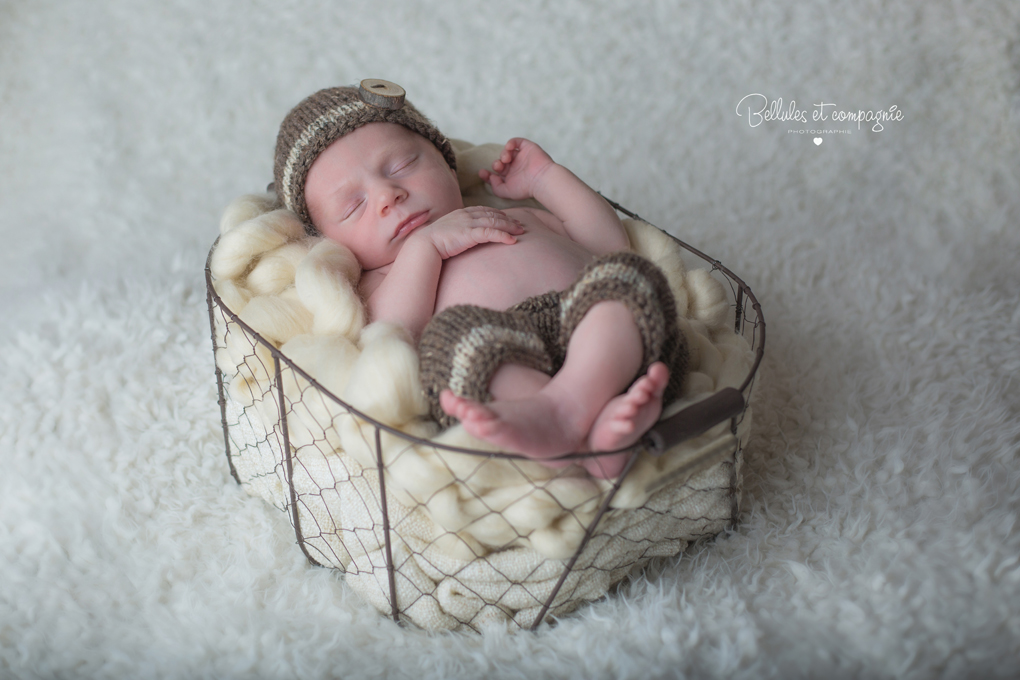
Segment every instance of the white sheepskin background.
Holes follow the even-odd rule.
[[[1020,6],[1012,0],[901,2],[618,2],[607,0],[494,2],[91,1],[0,2],[0,519],[0,676],[23,678],[335,678],[1014,677],[1020,660],[1020,71]],[[307,566],[284,515],[242,492],[229,476],[219,427],[202,268],[225,204],[268,183],[277,124],[290,106],[316,89],[367,77],[393,79],[449,135],[482,143],[529,135],[600,191],[720,260],[748,281],[763,305],[769,337],[755,397],[755,428],[747,454],[743,519],[733,532],[637,575],[610,596],[537,633],[429,634],[388,621],[356,596],[335,572]],[[905,115],[878,133],[850,122],[810,121],[818,102],[835,103],[827,112],[898,108]],[[808,121],[764,121],[753,128],[736,104],[752,92],[807,112]]]

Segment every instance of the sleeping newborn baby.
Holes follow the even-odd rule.
[[[446,427],[459,421],[470,435],[533,459],[548,460],[571,452],[616,450],[632,445],[658,419],[664,404],[676,396],[686,372],[687,347],[676,321],[675,304],[664,275],[655,265],[630,252],[624,225],[604,199],[530,140],[511,138],[490,170],[479,171],[496,196],[516,200],[534,198],[546,209],[464,207],[456,174],[456,162],[448,140],[404,98],[404,90],[389,82],[369,79],[359,86],[324,89],[301,102],[284,120],[277,141],[274,187],[286,206],[302,217],[310,234],[320,234],[349,248],[364,270],[358,286],[370,320],[400,324],[417,344],[424,388],[435,418]],[[627,459],[625,454],[584,458],[581,462],[590,473],[601,478],[618,477]]]

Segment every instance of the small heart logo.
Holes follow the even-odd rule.
[[[814,144],[817,146],[822,144],[823,140],[821,137],[815,137],[813,140]]]

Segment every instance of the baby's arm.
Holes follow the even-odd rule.
[[[409,331],[415,342],[433,315],[442,262],[477,245],[490,242],[508,244],[516,243],[516,235],[523,233],[522,226],[499,210],[478,206],[453,211],[433,223],[417,229],[408,236],[383,280],[369,296],[367,304],[370,321],[385,321],[399,324]]]
[[[535,143],[523,138],[514,138],[507,143],[497,161],[493,163],[492,171],[480,170],[480,177],[489,183],[497,196],[515,200],[534,198],[561,221],[569,237],[597,255],[628,249],[629,243],[625,231],[614,209],[597,193],[566,168],[556,163]]]

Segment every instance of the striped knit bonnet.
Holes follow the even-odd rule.
[[[363,80],[358,87],[337,87],[322,90],[306,98],[288,113],[281,125],[277,139],[274,166],[274,188],[283,204],[302,219],[308,232],[314,235],[318,233],[311,222],[304,196],[305,183],[308,172],[315,160],[331,143],[362,126],[374,122],[387,122],[401,125],[431,141],[438,149],[451,168],[456,169],[454,152],[447,138],[404,97],[404,90],[398,85],[382,80]]]

